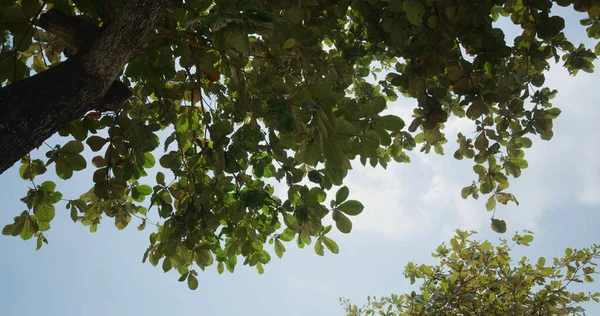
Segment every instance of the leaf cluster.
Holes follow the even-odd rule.
[[[346,234],[353,228],[349,216],[359,215],[364,205],[349,198],[344,182],[354,160],[364,165],[387,167],[392,162],[410,162],[410,150],[443,154],[447,140],[443,130],[448,119],[467,119],[476,132],[472,135],[459,134],[455,159],[472,159],[477,180],[460,192],[464,198],[488,194],[486,209],[494,211],[498,203],[518,202],[508,190],[510,177],[517,178],[528,165],[525,154],[536,134],[546,141],[553,136],[552,127],[560,112],[551,102],[557,91],[545,86],[545,72],[552,62],[561,62],[573,74],[591,71],[599,48],[576,47],[563,35],[564,18],[552,14],[554,6],[569,6],[588,15],[582,22],[589,37],[598,39],[600,5],[595,1],[578,1],[332,0],[328,1],[192,0],[175,2],[124,68],[120,80],[131,87],[134,97],[112,112],[90,114],[67,125],[58,133],[69,140],[63,145],[50,146],[45,160],[27,156],[22,162],[19,174],[33,186],[24,201],[29,209],[3,231],[10,235],[41,234],[48,226],[56,197],[53,185],[36,186],[33,178],[44,175],[52,166],[60,179],[70,179],[74,172],[93,166],[92,188],[66,200],[72,219],[95,230],[102,219],[111,218],[121,230],[135,217],[141,218],[139,230],[156,221],[144,259],[166,271],[176,269],[191,288],[197,287],[196,270],[216,264],[218,271],[233,271],[239,258],[260,272],[271,257],[265,245],[271,242],[278,257],[285,251],[284,242],[295,240],[300,248],[315,241],[315,251],[322,256],[324,247],[336,254],[339,250],[323,221],[330,215],[337,229]],[[10,84],[63,62],[64,42],[36,26],[39,14],[54,7],[100,26],[109,24],[125,1],[5,0],[0,1],[0,84]],[[411,118],[389,114],[388,107],[400,97],[413,98],[415,105]],[[497,19],[508,19],[522,31],[512,44],[506,41],[503,30],[496,28]],[[504,233],[507,225],[493,214],[492,229]],[[287,185],[287,192],[275,196],[274,180]],[[332,187],[340,187],[328,207],[324,202]],[[148,179],[148,170],[157,169],[155,179]]]
[[[600,292],[592,293],[578,292],[570,290],[574,283],[593,283],[600,252],[600,246],[596,245],[578,250],[566,248],[563,256],[549,261],[542,257],[535,260],[523,256],[519,261],[510,258],[515,246],[529,246],[534,239],[532,233],[526,230],[523,234],[515,234],[511,241],[501,240],[500,244],[495,246],[488,241],[480,242],[472,239],[474,232],[458,231],[448,244],[442,244],[431,255],[440,262],[436,265],[431,265],[408,263],[403,274],[413,284],[419,280],[419,289],[408,294],[394,295],[379,298],[369,297],[367,303],[361,307],[354,305],[347,299],[340,299],[348,316],[369,315],[562,315],[585,315],[582,303],[590,301],[600,302]]]

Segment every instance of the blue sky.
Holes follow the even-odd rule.
[[[456,228],[478,230],[478,238],[495,241],[500,237],[489,229],[489,213],[485,211],[484,200],[462,200],[459,189],[474,180],[471,161],[456,161],[452,157],[456,132],[471,130],[468,122],[452,119],[447,124],[448,143],[445,156],[413,154],[411,164],[391,164],[387,170],[365,168],[356,163],[347,180],[352,198],[361,200],[366,207],[364,212],[354,219],[354,230],[350,235],[332,234],[340,246],[340,254],[318,257],[311,248],[297,249],[294,243],[286,244],[287,251],[282,259],[274,257],[260,276],[254,268],[238,265],[234,274],[217,275],[215,267],[199,274],[200,285],[196,291],[190,291],[185,283],[177,283],[177,273],[163,273],[161,269],[140,262],[152,227],[140,232],[135,229],[136,220],[125,231],[118,231],[108,218],[100,225],[97,233],[91,235],[86,228],[72,222],[64,205],[57,206],[57,215],[48,234],[50,244],[35,252],[35,241],[24,242],[18,238],[0,237],[0,310],[2,315],[184,315],[344,315],[337,298],[347,297],[358,303],[365,302],[367,295],[385,295],[409,292],[413,289],[401,274],[407,262],[434,263],[430,255],[435,246],[451,237]],[[573,78],[561,67],[553,67],[547,79],[547,85],[561,90],[553,103],[564,111],[555,124],[555,138],[549,142],[534,140],[534,147],[525,153],[530,165],[510,186],[522,205],[498,208],[497,217],[507,220],[509,233],[523,229],[535,230],[536,239],[531,247],[521,249],[516,255],[555,257],[561,255],[565,247],[580,248],[600,242],[600,162],[599,128],[600,74],[581,74]],[[0,226],[8,223],[25,208],[19,200],[25,193],[28,183],[18,177],[18,168],[13,168],[0,175]],[[56,180],[65,198],[74,198],[91,186],[90,170],[77,174],[69,181]],[[398,100],[389,111],[406,117],[415,100]],[[586,305],[589,315],[600,315],[600,304]],[[600,282],[580,289],[600,291]],[[572,18],[568,20],[571,32],[579,22]]]

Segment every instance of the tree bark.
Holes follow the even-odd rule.
[[[92,47],[102,32],[101,28],[83,19],[69,15],[57,9],[51,9],[40,16],[39,21],[40,26],[49,32],[55,35],[65,43],[65,56],[72,58],[77,58],[86,54]],[[101,111],[118,109],[132,94],[128,87],[123,83],[119,81],[114,81],[108,90],[100,104],[100,105],[94,109]]]
[[[89,111],[102,106],[112,94],[107,92],[111,86],[115,86],[115,80],[133,52],[142,42],[145,36],[153,27],[172,0],[130,0],[120,12],[114,22],[101,32],[88,50],[78,53],[75,57],[45,71],[0,89],[0,174],[41,144],[61,128]]]

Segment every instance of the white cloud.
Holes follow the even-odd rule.
[[[479,230],[488,229],[491,213],[485,211],[485,196],[477,200],[463,200],[460,196],[460,189],[475,180],[475,174],[471,171],[472,161],[457,161],[451,156],[456,148],[455,137],[460,130],[467,136],[472,132],[472,125],[469,121],[452,119],[448,122],[446,131],[449,142],[445,147],[446,155],[413,153],[411,164],[391,164],[388,169],[364,167],[358,163],[354,164],[355,169],[350,172],[347,183],[351,190],[351,198],[359,199],[365,204],[366,210],[355,222],[356,229],[396,239],[422,236],[441,231],[447,237],[457,228]],[[518,179],[511,179],[511,190],[521,202],[519,206],[499,206],[496,216],[507,221],[511,230],[523,228],[536,230],[545,210],[557,205],[576,204],[600,205],[600,164],[598,160],[600,153],[598,125],[600,117],[596,100],[600,100],[600,90],[596,88],[600,75],[581,74],[571,78],[563,67],[554,67],[547,76],[547,86],[559,89],[559,94],[552,103],[563,110],[554,127],[555,135],[550,142],[543,141],[533,135],[534,146],[525,153],[530,165]],[[404,99],[389,108],[392,113],[401,115],[410,124],[409,107],[415,105],[409,100]]]
[[[600,154],[600,132],[597,127],[600,120],[600,114],[598,110],[600,97],[600,90],[596,88],[600,77],[597,73],[592,75],[583,73],[574,78],[569,78],[566,70],[557,67],[551,73],[547,80],[550,85],[559,89],[559,93],[554,104],[563,110],[555,125],[555,137],[548,146],[544,146],[543,150],[536,152],[538,160],[545,160],[549,165],[553,161],[554,168],[548,170],[546,177],[556,177],[567,180],[570,184],[563,193],[568,195],[577,202],[593,205],[600,205],[600,164],[598,158]],[[551,145],[556,142],[555,146]]]

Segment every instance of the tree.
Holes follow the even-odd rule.
[[[264,247],[268,240],[281,258],[285,243],[295,239],[299,247],[314,243],[315,251],[322,256],[325,248],[338,253],[337,244],[325,235],[333,228],[322,223],[331,214],[337,229],[346,234],[353,228],[349,216],[360,214],[364,205],[351,199],[343,181],[355,161],[385,168],[390,162],[410,162],[407,153],[418,146],[422,152],[444,154],[444,123],[452,116],[472,121],[473,137],[459,134],[455,159],[473,159],[477,180],[461,191],[464,198],[488,194],[487,209],[495,211],[496,203],[518,202],[507,190],[509,176],[517,178],[528,165],[523,152],[532,145],[531,134],[548,141],[552,136],[552,122],[561,112],[550,103],[557,91],[544,86],[544,74],[552,61],[561,61],[574,76],[580,70],[591,72],[600,47],[575,46],[563,35],[564,19],[551,13],[552,6],[568,6],[589,16],[582,21],[590,38],[600,38],[599,1],[558,1],[352,0],[261,1],[75,0],[0,0],[3,49],[0,58],[0,134],[0,173],[21,159],[20,175],[32,185],[23,200],[27,207],[2,233],[29,239],[34,236],[41,248],[58,202],[65,199],[72,218],[95,231],[102,218],[110,217],[121,230],[136,216],[142,221],[138,228],[144,230],[149,212],[159,219],[143,259],[166,270],[176,268],[192,289],[197,285],[195,266],[203,269],[217,261],[218,271],[233,270],[240,255],[260,272],[271,257]],[[87,167],[90,161],[94,168],[92,189],[64,199],[53,181],[38,181],[51,167],[62,180]],[[399,95],[417,100],[410,123],[384,111]],[[504,15],[523,31],[509,46],[502,31],[493,23]],[[69,140],[50,148],[44,160],[30,152],[55,132]],[[270,180],[285,181],[289,188],[284,198],[275,196]],[[492,229],[504,233],[507,224],[493,214]],[[339,185],[331,204],[325,206],[326,193]],[[150,168],[159,168],[154,181],[146,178]],[[84,158],[84,142],[94,154]]]
[[[418,295],[414,290],[409,294],[369,299],[367,304],[360,308],[346,299],[340,299],[348,316],[369,315],[385,315],[389,316],[402,315],[583,315],[584,310],[579,304],[592,300],[600,303],[600,293],[571,292],[572,283],[593,282],[593,275],[598,273],[595,268],[600,257],[600,245],[578,250],[567,248],[563,257],[554,259],[551,263],[547,263],[545,258],[541,257],[533,264],[526,256],[514,263],[509,254],[516,245],[527,246],[534,240],[530,231],[514,235],[512,247],[505,238],[497,247],[488,241],[478,242],[470,237],[475,233],[457,230],[455,235],[450,241],[450,248],[442,243],[431,256],[440,259],[440,264],[435,266],[407,264],[404,274],[413,285],[417,279],[422,281]]]

